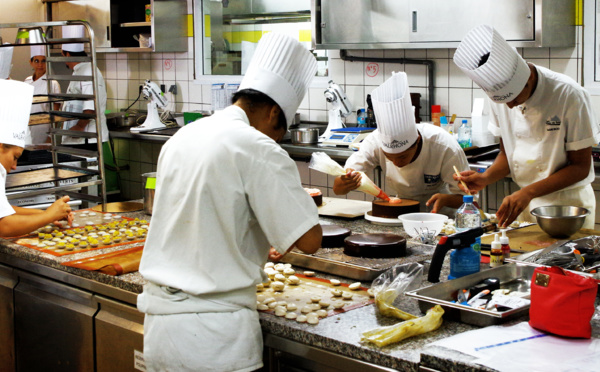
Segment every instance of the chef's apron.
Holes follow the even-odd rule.
[[[6,196],[5,187],[6,180],[7,176],[7,172],[5,168],[0,163],[0,218],[2,218],[10,215],[15,214],[15,210],[10,204]]]
[[[523,187],[544,179],[539,174],[547,171],[547,162],[544,158],[543,148],[546,142],[542,139],[547,133],[544,126],[532,127],[522,115],[517,115],[513,127],[515,136],[519,144],[515,148],[512,155],[511,172],[513,179],[519,186]],[[532,199],[528,207],[518,216],[517,220],[532,222],[536,222],[535,218],[529,212],[539,206],[560,205],[567,205],[580,206],[590,210],[590,214],[586,219],[583,228],[593,229],[595,217],[595,198],[592,186],[588,185],[560,190],[544,196]]]
[[[590,214],[586,217],[583,228],[588,229],[594,229],[595,219],[595,210],[596,204],[594,192],[591,185],[587,185],[571,189],[562,190],[540,197],[533,199],[525,210],[518,216],[517,220],[537,223],[535,217],[530,214],[530,211],[538,207],[554,205],[557,206],[574,206],[583,207],[589,210]]]
[[[144,292],[138,296],[138,309],[146,314],[144,324],[144,358],[147,371],[253,371],[263,366],[262,358],[263,342],[258,314],[255,308],[256,295],[254,286],[233,292],[208,296],[194,296],[172,288],[149,283],[144,286]]]
[[[402,168],[398,168],[389,160],[385,159],[386,176],[385,174],[386,189],[390,189],[395,190],[400,198],[410,199],[419,201],[420,212],[430,212],[434,205],[428,206],[425,204],[433,195],[438,193],[445,194],[451,194],[448,186],[442,179],[440,175],[431,175],[423,174],[423,164],[418,160]],[[436,213],[443,214],[451,218],[455,218],[456,209],[445,206]]]

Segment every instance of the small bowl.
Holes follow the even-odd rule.
[[[427,213],[409,213],[398,216],[398,218],[402,221],[405,232],[413,238],[420,236],[423,234],[431,235],[435,236],[440,233],[443,227],[444,223],[448,218],[447,216],[441,214]]]
[[[319,133],[318,128],[299,128],[290,130],[291,138],[292,143],[298,145],[305,145],[316,144],[318,141]]]
[[[531,214],[536,217],[537,222],[541,229],[549,235],[556,238],[565,238],[571,236],[583,226],[585,219],[591,212],[585,208],[573,206],[543,206],[531,210]]]

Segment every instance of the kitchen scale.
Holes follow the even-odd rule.
[[[374,128],[353,127],[344,128],[332,129],[330,134],[322,140],[322,144],[332,146],[344,146],[348,147],[353,144],[363,142],[361,141],[376,129]]]

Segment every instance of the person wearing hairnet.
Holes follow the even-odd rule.
[[[344,195],[360,186],[360,175],[357,171],[371,172],[379,165],[385,175],[386,189],[394,189],[399,197],[418,200],[422,211],[429,209],[434,213],[454,214],[453,208],[458,208],[462,203],[462,193],[453,178],[453,165],[462,170],[468,169],[468,163],[463,150],[452,136],[439,127],[429,124],[416,124],[406,73],[396,73],[373,91],[371,95],[378,128],[362,142],[359,151],[351,155],[346,162],[345,167],[349,173],[335,178],[333,189],[337,195]]]
[[[482,25],[471,30],[461,42],[454,56],[454,63],[478,85],[482,88],[491,101],[489,130],[495,135],[501,137],[500,147],[501,151],[494,162],[484,173],[463,172],[455,179],[462,179],[473,193],[509,175],[521,189],[505,197],[497,212],[498,224],[504,228],[515,219],[536,222],[530,211],[539,206],[556,205],[569,205],[585,207],[591,212],[584,222],[584,228],[594,228],[595,198],[591,183],[595,178],[592,160],[592,148],[600,139],[600,128],[595,118],[588,93],[571,78],[525,61],[492,26]]]
[[[144,359],[148,371],[251,371],[262,367],[262,334],[256,307],[256,285],[267,280],[263,268],[268,258],[277,259],[294,247],[311,254],[320,248],[322,233],[315,204],[303,188],[295,163],[277,143],[285,134],[317,68],[315,57],[297,41],[288,36],[271,32],[262,37],[231,105],[209,117],[201,119],[182,128],[163,146],[158,160],[156,189],[152,219],[140,266],[140,272],[148,282],[138,297],[137,308],[146,314],[144,324]]]
[[[29,120],[34,88],[26,83],[17,81],[0,79],[0,208],[0,237],[8,237],[17,236],[29,233],[40,227],[66,219],[70,225],[72,221],[71,207],[67,204],[69,197],[65,196],[55,201],[46,211],[10,206],[5,191],[5,186],[8,172],[15,169],[17,161],[24,149],[26,132]]]
[[[48,95],[48,82],[46,76],[46,47],[42,45],[35,45],[30,47],[30,64],[33,70],[33,74],[25,79],[25,83],[32,85],[34,88],[34,95]],[[47,124],[40,124],[28,127],[28,131],[25,143],[27,145],[43,144],[50,141],[48,134],[51,124]],[[32,104],[31,113],[50,112],[50,103]],[[61,93],[60,86],[56,80],[51,80],[51,93]],[[54,110],[60,110],[60,104],[54,103]]]

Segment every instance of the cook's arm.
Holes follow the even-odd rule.
[[[288,250],[288,251],[295,247],[305,253],[310,254],[314,253],[321,247],[322,239],[322,229],[320,223],[314,226],[298,239]]]
[[[336,195],[345,195],[359,187],[361,183],[361,173],[356,172],[352,169],[348,169],[346,175],[336,177],[334,180],[333,190]]]
[[[492,165],[483,173],[478,173],[474,171],[466,171],[460,172],[460,177],[453,176],[455,180],[459,181],[461,180],[465,182],[471,194],[474,194],[488,185],[496,182],[506,177],[510,172],[509,166],[502,140],[500,140],[500,151]],[[459,184],[461,188],[463,187]]]
[[[543,196],[565,188],[586,178],[589,173],[591,165],[592,148],[588,147],[577,151],[567,151],[568,164],[564,167],[544,179],[529,185],[504,198],[503,202],[497,213],[498,222],[501,227],[506,226],[516,219],[519,214],[524,210],[533,198]]]
[[[90,120],[88,119],[79,119],[76,125],[68,129],[70,130],[81,131],[85,131],[86,126],[89,124]],[[91,114],[91,115],[95,114],[95,111],[93,110],[84,110],[83,113],[87,114]]]

